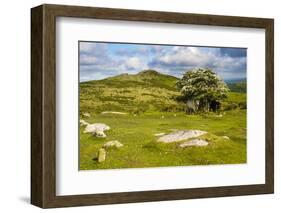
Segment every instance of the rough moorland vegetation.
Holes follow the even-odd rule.
[[[208,71],[209,78],[206,82],[202,77],[192,81],[193,88],[188,88],[188,77],[192,74],[187,74],[181,79],[151,70],[146,70],[133,75],[123,74],[105,79],[80,83],[80,117],[81,121],[80,132],[80,169],[100,169],[133,168],[165,166],[176,166],[222,164],[246,163],[246,90],[240,89],[247,86],[244,82],[232,82],[226,84]],[[182,134],[191,135],[199,130],[204,134],[194,138],[167,143],[158,141],[164,136],[170,137]],[[190,99],[194,103],[199,102],[197,110],[191,112],[187,103]],[[196,84],[207,84],[199,90]]]

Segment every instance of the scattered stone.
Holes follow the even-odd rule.
[[[123,112],[109,111],[103,111],[105,112],[101,112],[101,114],[114,114],[124,115],[128,114]]]
[[[85,133],[90,133],[97,137],[103,138],[106,137],[106,134],[103,132],[110,129],[110,127],[105,124],[101,123],[95,123],[93,124],[88,124],[85,129],[84,132]]]
[[[85,121],[86,120],[80,119],[80,120],[80,125],[85,126],[89,125],[90,124]]]
[[[106,136],[106,135],[103,131],[97,130],[94,134],[96,137],[101,138],[105,138]]]
[[[100,163],[105,161],[106,157],[106,150],[104,148],[100,148],[102,149],[99,149],[98,154],[98,162]]]
[[[162,116],[160,117],[163,119],[166,117]]]
[[[196,146],[202,147],[203,146],[207,146],[209,143],[207,141],[200,139],[194,139],[183,143],[179,145],[181,148]]]
[[[158,133],[154,134],[154,136],[162,136],[166,134],[167,133]]]
[[[228,136],[222,136],[223,139],[231,140],[230,139]]]
[[[174,118],[175,117],[178,115],[174,114]]]
[[[216,117],[220,117],[220,118],[224,116],[221,114],[214,116]]]
[[[198,137],[202,135],[207,133],[207,132],[199,130],[181,130],[163,136],[158,139],[158,142],[162,142],[167,143],[175,142],[185,140],[189,140],[187,139]]]
[[[88,117],[89,119],[90,115],[90,114],[86,112],[82,114],[84,117]]]
[[[103,148],[107,149],[108,148],[115,148],[113,147],[118,148],[120,148],[124,146],[123,144],[116,140],[112,141],[110,141],[106,142],[103,146]]]
[[[111,128],[107,125],[102,123],[95,123],[93,124],[89,124],[85,129],[85,133],[90,133],[94,131],[100,130],[101,131],[105,131],[110,129]]]

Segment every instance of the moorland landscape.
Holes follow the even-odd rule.
[[[137,168],[180,166],[188,166],[234,164],[247,163],[247,81],[246,77],[247,63],[247,49],[243,48],[150,44],[79,41],[79,117],[80,121],[79,138],[79,170],[86,170]]]
[[[109,169],[154,167],[171,166],[207,165],[220,164],[235,164],[246,163],[246,79],[242,79],[225,82],[211,70],[205,69],[196,69],[192,71],[186,71],[182,78],[162,73],[157,70],[144,70],[134,74],[124,73],[98,80],[80,82],[80,160],[80,170]],[[189,87],[190,79],[194,79],[193,87]],[[199,85],[208,86],[200,90]],[[211,75],[206,79],[206,73]]]

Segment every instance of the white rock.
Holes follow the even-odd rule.
[[[106,136],[106,135],[103,131],[97,130],[94,134],[96,137],[101,138],[105,138]]]
[[[224,116],[221,114],[217,115],[215,115],[215,117],[219,117],[220,118]]]
[[[87,126],[84,131],[84,133],[91,133],[97,131],[105,131],[110,129],[111,128],[107,125],[102,123],[93,123],[95,124],[91,124],[87,125]]]
[[[166,134],[164,133],[158,133],[154,134],[154,136],[162,136]]]
[[[99,148],[98,155],[98,162],[100,163],[105,161],[106,157],[106,150],[102,148],[100,150]]]
[[[230,139],[228,136],[222,136],[223,139],[231,140]]]
[[[90,117],[90,114],[86,112],[82,114],[84,117]]]
[[[84,131],[84,133],[90,133],[96,136],[96,137],[100,137],[102,138],[106,137],[105,133],[103,132],[110,129],[110,127],[105,124],[101,123],[93,123],[95,124],[91,124],[87,125]]]
[[[119,148],[123,147],[123,144],[116,140],[112,141],[110,141],[106,142],[103,146],[103,148],[113,148],[114,147]]]
[[[80,125],[85,126],[89,125],[89,123],[82,119],[80,119]]]
[[[194,139],[189,141],[188,141],[181,144],[179,146],[183,148],[188,147],[195,146],[199,146],[199,147],[203,146],[207,146],[208,144],[208,142],[204,140],[200,139]]]
[[[198,137],[202,135],[207,133],[207,132],[199,130],[181,130],[163,136],[158,139],[158,142],[162,142],[166,143],[177,142],[177,141],[186,140],[192,138]]]
[[[124,115],[128,114],[123,112],[109,111],[105,111],[100,114],[114,114]]]

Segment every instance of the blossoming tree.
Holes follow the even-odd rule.
[[[177,86],[180,90],[182,94],[181,99],[186,102],[187,107],[186,111],[189,113],[203,112],[216,111],[220,109],[221,105],[221,100],[227,98],[228,93],[229,89],[222,79],[215,73],[212,70],[208,69],[199,68],[194,70],[188,71],[184,74],[182,78],[177,82]]]

